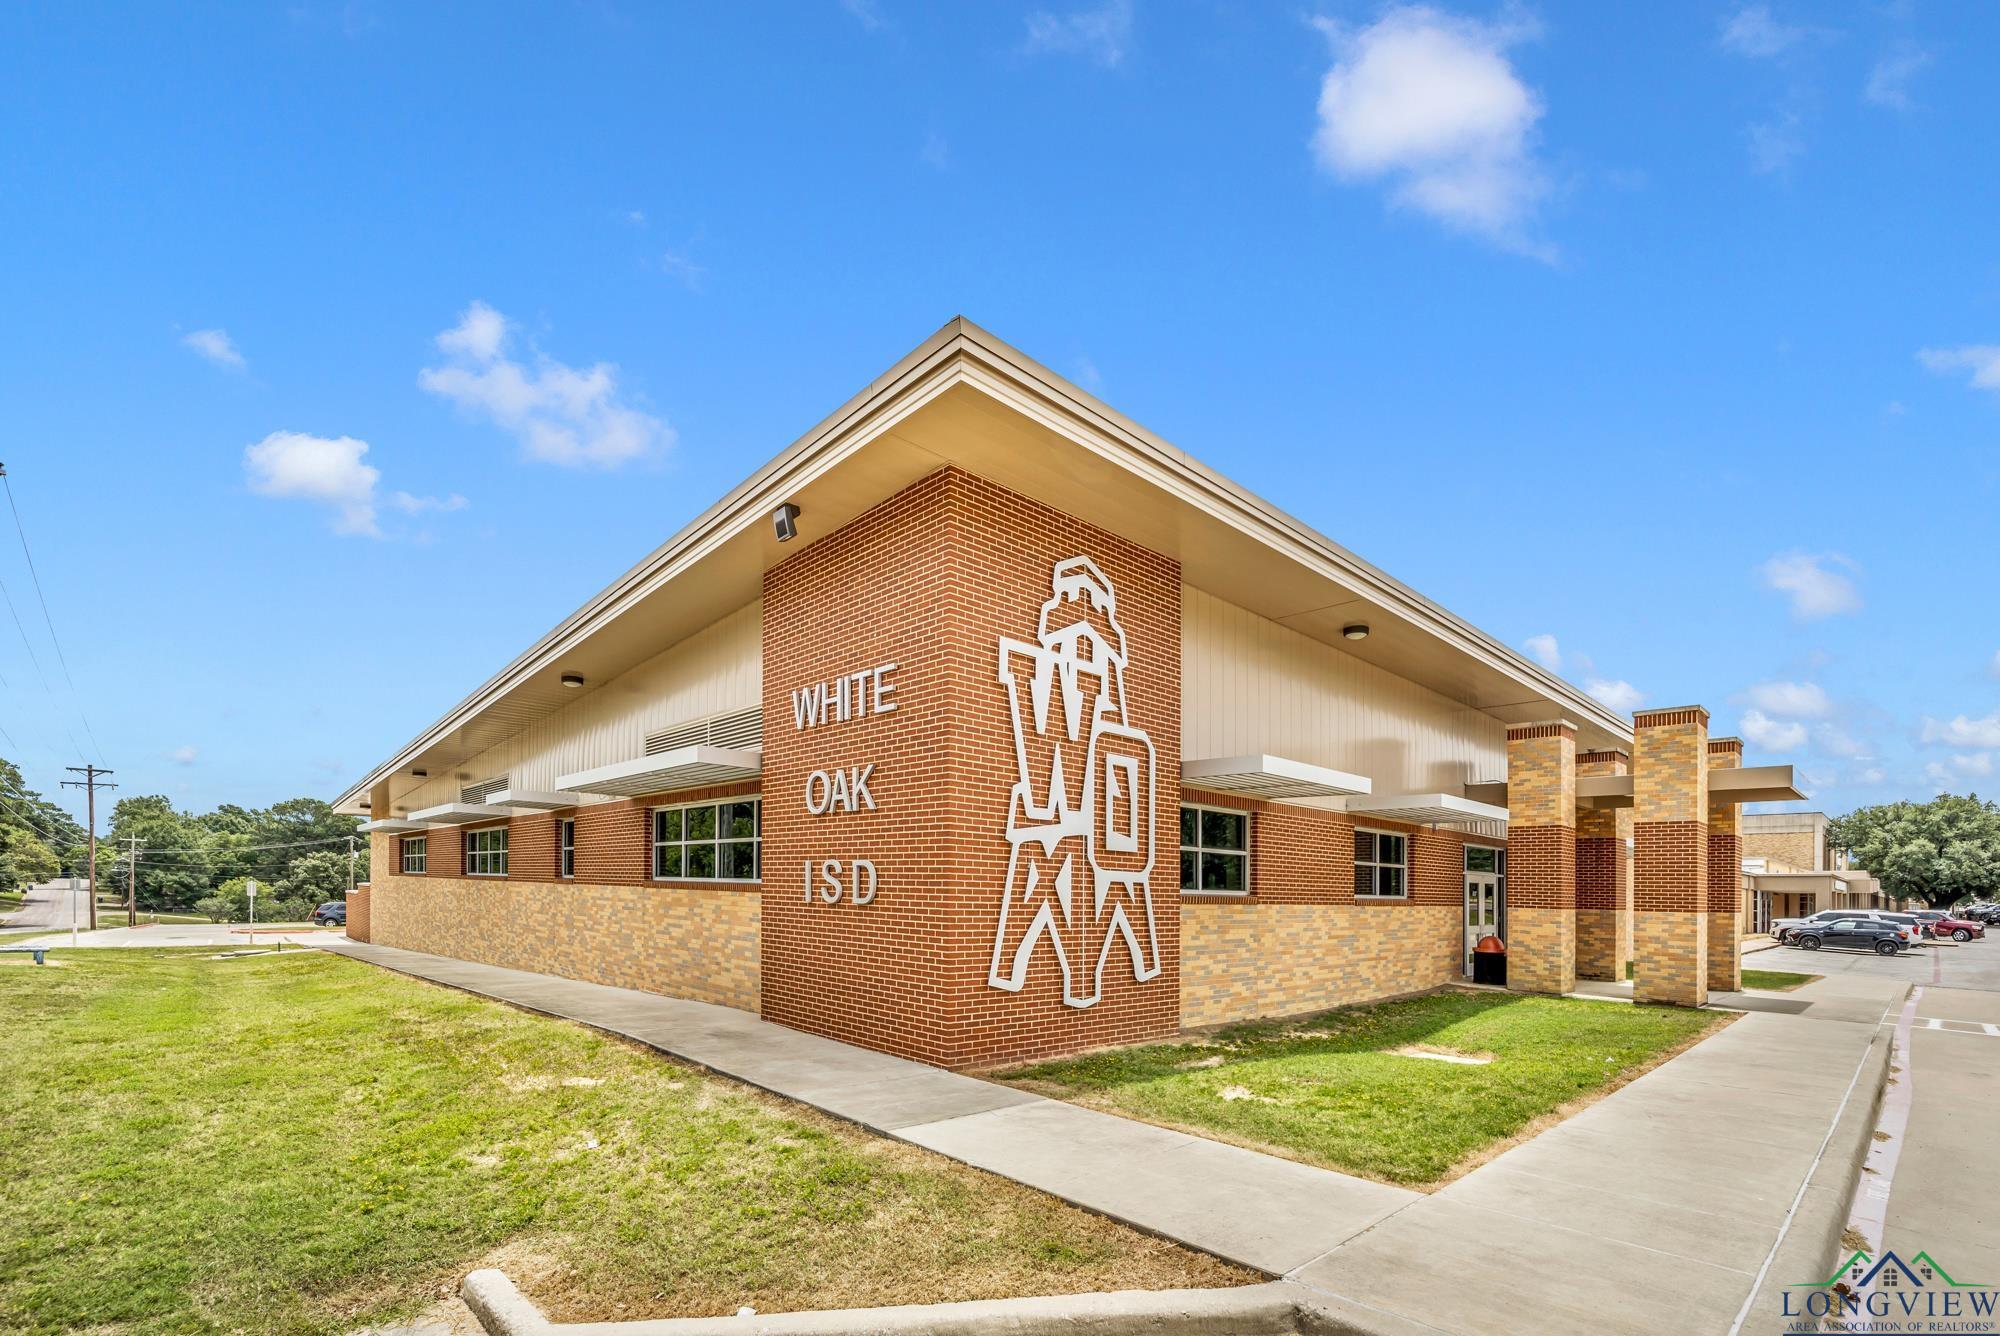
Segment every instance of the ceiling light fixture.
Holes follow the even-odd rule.
[[[571,672],[561,674],[560,680],[562,687],[574,689],[583,687],[586,679],[580,674]]]
[[[1354,623],[1343,626],[1341,633],[1345,639],[1352,641],[1366,640],[1370,633],[1370,627],[1364,623]]]

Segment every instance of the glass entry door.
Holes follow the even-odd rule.
[[[1467,976],[1471,976],[1473,951],[1479,940],[1488,935],[1499,935],[1502,909],[1502,893],[1498,875],[1486,873],[1467,873],[1465,881],[1465,901],[1463,955],[1462,969]]]

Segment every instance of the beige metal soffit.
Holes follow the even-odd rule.
[[[578,792],[557,790],[553,791],[518,789],[509,788],[496,791],[487,796],[487,802],[493,806],[521,810],[558,810],[578,806],[584,796]]]
[[[597,795],[634,797],[755,779],[761,776],[761,752],[757,750],[695,745],[615,763],[558,777],[556,781],[562,789]]]
[[[1808,796],[1796,789],[1793,766],[1787,765],[1768,765],[1755,767],[1713,769],[1708,772],[1708,785],[1711,798],[1741,803],[1803,800]]]
[[[1277,802],[1365,795],[1372,790],[1372,781],[1366,777],[1286,758],[1260,754],[1183,762],[1182,783],[1184,787],[1237,794],[1247,797]]]
[[[395,818],[384,818],[365,822],[358,828],[362,833],[393,833],[419,831],[431,829],[431,825],[424,822]]]
[[[1435,793],[1380,795],[1351,799],[1345,804],[1349,816],[1366,817],[1419,825],[1454,825],[1470,823],[1505,823],[1509,818],[1509,809],[1468,798],[1439,792]]]

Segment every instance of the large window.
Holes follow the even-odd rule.
[[[508,829],[503,826],[466,832],[465,840],[465,873],[470,876],[505,876],[508,871]]]
[[[653,814],[653,850],[652,875],[657,879],[752,881],[759,879],[760,802],[754,798],[656,809]]]
[[[572,878],[575,874],[575,819],[559,819],[557,823],[558,849],[558,876],[564,878]]]
[[[427,870],[427,837],[423,836],[403,837],[400,846],[400,867],[402,873],[412,875],[424,875]]]
[[[1181,840],[1180,857],[1181,890],[1193,892],[1244,893],[1249,889],[1248,864],[1249,815],[1242,812],[1195,806],[1180,807]]]
[[[1356,897],[1397,898],[1407,895],[1407,840],[1404,835],[1380,831],[1357,829],[1355,833],[1355,893]]]

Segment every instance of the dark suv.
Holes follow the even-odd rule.
[[[1904,949],[1902,937],[1893,924],[1878,919],[1850,918],[1802,927],[1794,932],[1790,944],[1808,951],[1816,951],[1823,946],[1870,950],[1885,956],[1892,956]]]
[[[322,904],[309,915],[310,922],[316,925],[337,925],[344,926],[347,920],[347,907],[345,901],[335,901]]]

